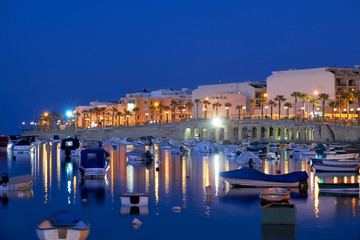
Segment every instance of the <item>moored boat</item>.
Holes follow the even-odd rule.
[[[103,178],[105,175],[110,166],[109,163],[109,159],[110,155],[108,152],[101,148],[96,148],[98,149],[85,149],[81,151],[80,171],[82,176],[82,177],[89,178]]]
[[[220,175],[222,177],[232,185],[237,187],[241,186],[262,187],[298,187],[301,189],[307,189],[308,183],[307,185],[308,174],[304,171],[294,172],[286,174],[280,175],[269,175],[251,168],[243,168],[234,170],[231,171],[221,172]]]
[[[120,194],[121,204],[124,205],[129,205],[133,206],[142,205],[148,205],[149,194],[143,193],[122,193],[124,194]]]
[[[327,194],[359,194],[359,183],[322,183],[318,182],[319,190],[320,193]]]
[[[139,149],[135,149],[135,150],[128,152],[124,155],[128,158],[129,161],[141,161],[152,162],[153,160],[153,155],[148,151],[144,151]]]
[[[5,172],[3,175],[2,173],[0,184],[0,191],[24,191],[29,190],[33,187],[32,186],[34,180],[34,177],[30,175],[23,175],[9,178],[7,174]]]
[[[346,154],[331,154],[326,156],[327,159],[338,159],[351,160],[355,160],[358,156],[360,154],[356,153],[350,153]]]
[[[76,215],[64,210],[59,212],[58,212],[46,219],[37,226],[36,231],[37,237],[41,240],[54,240],[59,239],[84,240],[88,237],[90,230],[90,224],[85,220]]]
[[[265,202],[274,203],[288,201],[290,198],[290,193],[287,189],[281,188],[269,188],[267,189],[262,191],[259,195],[260,200],[264,201]]]
[[[338,172],[357,172],[359,167],[358,164],[350,165],[329,164],[326,164],[318,162],[312,162],[312,166],[317,170],[315,171],[319,171]]]
[[[319,163],[332,165],[337,166],[356,166],[360,163],[359,162],[358,160],[348,160],[338,159],[320,158],[311,158],[311,162],[314,163]]]

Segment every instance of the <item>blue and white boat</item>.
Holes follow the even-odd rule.
[[[230,170],[232,171],[221,172],[220,175],[222,177],[232,185],[236,187],[246,186],[249,187],[302,187],[303,184],[307,189],[307,182],[308,176],[305,171],[294,172],[286,174],[280,175],[269,175],[251,168],[240,168],[242,169]]]
[[[98,149],[86,149],[81,151],[80,171],[83,178],[103,178],[105,175],[110,166],[109,163],[109,159],[110,155],[108,152],[101,148],[96,148]]]

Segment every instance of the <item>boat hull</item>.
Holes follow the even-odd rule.
[[[321,193],[328,194],[359,194],[359,184],[357,183],[341,183],[337,184],[333,183],[320,183],[318,184],[319,188],[319,192]]]
[[[5,184],[0,185],[0,191],[24,191],[29,190],[33,187],[32,186],[34,179],[35,178],[30,175],[22,175],[24,176],[20,176],[9,178],[9,182]]]
[[[255,180],[244,179],[230,178],[223,178],[227,181],[233,186],[236,187],[246,186],[247,187],[298,187],[299,183],[299,182],[292,183],[280,182],[267,181]]]
[[[337,172],[354,172],[358,171],[358,165],[339,165],[329,164],[313,163],[312,166],[317,170],[315,171],[320,171]]]
[[[127,193],[126,194],[122,194],[120,195],[121,203],[122,205],[131,206],[148,205],[148,203],[149,195],[147,194],[128,193]]]

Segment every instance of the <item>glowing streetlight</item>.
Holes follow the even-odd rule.
[[[266,98],[267,97],[267,93],[265,93],[262,95]]]
[[[73,116],[73,111],[69,110],[67,111],[66,112],[66,116],[69,118]]]
[[[217,127],[219,127],[221,124],[221,119],[217,118],[214,118],[212,121],[213,125]]]
[[[46,113],[45,111],[44,116],[47,117],[48,115],[47,111]]]
[[[318,95],[318,91],[315,90],[314,93],[314,95]]]

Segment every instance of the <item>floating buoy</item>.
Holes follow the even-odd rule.
[[[156,163],[158,163],[158,164],[162,162],[159,160],[157,160]]]
[[[278,169],[277,171],[276,169],[276,173],[279,174],[282,172]]]
[[[86,199],[82,199],[82,202],[85,203],[89,200]]]
[[[181,207],[180,206],[176,206],[172,208],[173,213],[174,212],[179,213],[181,212]]]
[[[156,167],[156,171],[159,171],[159,167]]]
[[[206,192],[208,196],[212,196],[213,195],[213,191],[212,186],[208,185],[210,186],[205,187]]]
[[[135,218],[134,218],[132,222],[133,225],[141,225],[142,223],[139,219]]]
[[[189,174],[188,176],[187,174],[186,178],[190,178]]]

